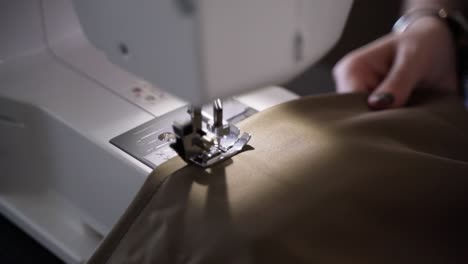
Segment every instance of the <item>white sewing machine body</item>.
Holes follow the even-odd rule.
[[[296,0],[197,0],[154,1],[148,0],[129,1],[123,0],[74,0],[74,5],[86,35],[94,45],[107,54],[111,61],[125,69],[193,104],[200,105],[218,98],[224,98],[260,87],[283,83],[292,78],[314,63],[332,47],[340,35],[352,1]],[[175,72],[184,78],[173,78]]]
[[[267,0],[245,1],[199,1],[196,7],[190,7],[191,1],[76,1],[75,5],[88,35],[96,46],[106,51],[107,57],[91,45],[83,33],[70,0],[18,0],[0,2],[0,33],[5,39],[0,45],[0,212],[62,259],[68,263],[81,263],[86,260],[126,208],[152,169],[146,165],[110,143],[111,139],[187,104],[156,87],[151,82],[195,103],[206,102],[214,98],[235,95],[253,88],[280,83],[290,78],[318,59],[338,40],[352,0],[320,1],[271,1]],[[270,87],[236,97],[237,102],[258,111],[297,97],[293,93],[277,87]],[[95,19],[105,14],[115,16],[129,23],[121,24],[104,16],[100,22]],[[330,30],[320,35],[311,33],[325,25],[330,26]],[[149,15],[159,9],[163,25],[154,27],[159,16]],[[183,13],[184,8],[195,8],[197,16]],[[167,46],[155,47],[163,39]],[[224,23],[226,31],[219,30],[220,23]],[[138,74],[148,81],[144,81],[131,73]],[[234,16],[228,16],[234,10],[239,13]],[[161,151],[170,151],[167,145]],[[107,56],[118,66],[110,63]]]

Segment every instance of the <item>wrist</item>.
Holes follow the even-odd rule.
[[[436,35],[437,41],[447,43],[447,49],[455,51],[456,49],[456,44],[451,30],[447,23],[437,18],[428,16],[423,18],[419,19],[407,27],[405,31],[400,33],[403,35],[414,35],[421,36],[416,38],[424,42],[425,41],[432,41]]]
[[[426,8],[415,9],[410,11],[403,15],[397,20],[392,29],[393,32],[401,33],[406,31],[409,28],[415,23],[421,24],[421,20],[428,21],[433,26],[439,24],[445,24],[446,27],[450,32],[454,38],[457,43],[465,41],[468,34],[468,22],[460,11],[449,11],[443,8],[438,8],[424,7]],[[436,22],[437,19],[440,22]]]
[[[434,32],[434,34],[440,34],[443,30],[444,34],[444,38],[446,36],[452,38],[452,33],[450,28],[447,23],[442,20],[435,17],[430,16],[426,16],[419,19],[413,22],[406,27],[404,31],[398,32],[397,30],[397,33],[409,32],[414,31],[423,31],[428,32],[426,31]]]
[[[394,32],[407,34],[417,32],[423,32],[433,34],[432,39],[449,39],[452,43],[451,48],[456,55],[457,73],[459,78],[458,82],[459,84],[460,94],[464,94],[465,87],[463,87],[463,84],[468,84],[468,56],[468,22],[463,16],[461,12],[455,11],[449,11],[445,9],[422,8],[420,9],[415,9],[405,14],[397,20],[392,30]]]

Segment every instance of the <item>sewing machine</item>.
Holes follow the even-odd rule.
[[[240,148],[236,143],[245,143],[251,135],[236,130],[235,124],[257,112],[298,97],[283,88],[272,86],[284,83],[315,62],[332,47],[340,35],[352,1],[264,0],[234,1],[224,0],[162,0],[158,1],[88,0],[19,0],[0,2],[0,32],[4,39],[0,44],[0,212],[67,263],[81,263],[87,259],[129,204],[151,170],[176,154],[177,140],[182,150],[178,151],[187,161],[206,166],[235,154],[228,151]],[[216,153],[206,153],[216,145]]]

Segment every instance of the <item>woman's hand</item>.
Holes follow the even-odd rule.
[[[338,92],[342,93],[353,92],[369,92],[368,106],[376,110],[399,107],[404,106],[412,92],[416,89],[435,89],[448,92],[455,92],[457,86],[455,48],[453,39],[448,26],[442,20],[431,17],[425,17],[414,22],[402,33],[391,33],[347,55],[337,64],[333,70]]]

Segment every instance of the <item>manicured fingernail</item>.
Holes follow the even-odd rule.
[[[394,103],[395,99],[395,98],[392,94],[388,93],[377,93],[369,96],[368,100],[368,104],[371,109],[376,110],[380,110],[385,109],[389,107]]]

